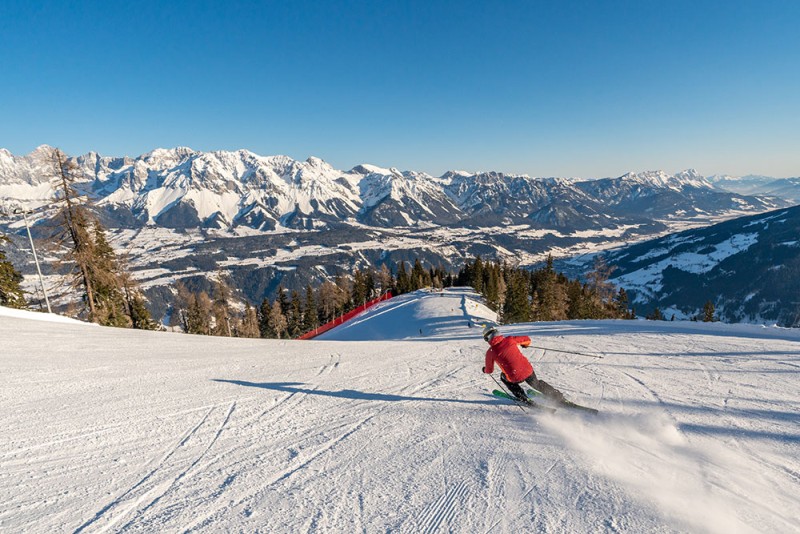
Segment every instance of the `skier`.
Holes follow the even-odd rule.
[[[490,346],[486,353],[484,371],[487,375],[493,373],[495,361],[502,371],[500,376],[501,380],[513,395],[521,401],[529,404],[533,402],[527,396],[520,384],[524,382],[558,404],[568,404],[563,394],[549,384],[537,378],[532,366],[528,359],[521,352],[517,346],[528,347],[532,340],[527,336],[504,336],[499,333],[496,327],[489,325],[484,328],[483,336]]]

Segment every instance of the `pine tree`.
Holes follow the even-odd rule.
[[[503,266],[498,265],[497,273],[497,279],[498,287],[497,291],[498,295],[498,309],[502,309],[505,303],[507,291],[508,291],[506,280],[506,276],[502,267]]]
[[[553,254],[548,254],[546,261],[545,272],[549,275],[555,273],[554,266],[554,261],[552,255]]]
[[[428,274],[423,267],[419,259],[417,258],[414,263],[411,274],[410,285],[411,290],[414,291],[431,285],[428,279]]]
[[[376,292],[376,278],[374,270],[370,266],[366,271],[364,275],[364,280],[366,291],[366,297],[369,301],[373,298]]]
[[[258,316],[256,309],[249,304],[246,300],[244,312],[238,330],[238,337],[252,338],[256,338],[260,337],[259,323]]]
[[[265,338],[270,337],[268,336],[269,328],[269,317],[271,310],[272,306],[268,299],[264,298],[260,306],[258,315],[259,321],[259,327],[260,337]]]
[[[284,316],[288,316],[290,309],[290,303],[288,298],[287,293],[283,285],[279,285],[277,291],[277,300],[281,307],[281,311]]]
[[[303,317],[303,323],[302,328],[303,332],[310,332],[319,326],[318,317],[318,311],[313,289],[309,283],[306,288],[306,296]]]
[[[526,322],[531,320],[531,305],[529,299],[529,291],[527,278],[522,272],[517,272],[512,275],[508,281],[508,287],[502,315],[504,323],[509,323]]]
[[[647,316],[646,317],[647,320],[654,320],[663,321],[664,319],[663,313],[661,311],[657,306],[656,308],[654,308],[653,312]]]
[[[456,275],[453,284],[456,286],[471,286],[472,282],[472,266],[471,262],[467,261],[464,265],[459,271]]]
[[[123,291],[123,276],[115,253],[106,238],[104,229],[98,220],[92,220],[93,231],[92,245],[89,249],[92,255],[89,265],[89,271],[93,280],[96,315],[96,322],[105,326],[126,327],[133,326],[130,314]]]
[[[552,267],[552,259],[550,259],[546,268],[541,274],[540,281],[537,288],[538,298],[537,307],[538,315],[537,320],[546,321],[566,320],[569,307],[567,291],[565,285],[560,283],[557,275]]]
[[[397,279],[397,295],[407,293],[411,290],[411,284],[407,273],[405,269],[405,261],[401,261],[398,268]]]
[[[615,298],[615,307],[617,314],[618,318],[629,318],[630,314],[629,305],[629,299],[627,293],[624,288],[620,288]]]
[[[144,298],[140,292],[132,293],[129,297],[129,303],[130,317],[132,324],[132,328],[146,330],[156,330],[159,328],[159,324],[155,322],[145,304]]]
[[[483,262],[480,256],[477,256],[472,267],[470,285],[474,288],[476,292],[481,293],[483,292],[483,285],[484,267]]]
[[[583,285],[577,280],[573,280],[568,283],[566,292],[568,301],[567,319],[573,320],[578,319],[583,319],[587,318],[587,307],[585,291]]]
[[[712,322],[716,321],[715,316],[715,308],[713,303],[709,300],[704,304],[703,313],[703,322]]]
[[[211,322],[210,320],[212,311],[213,304],[211,299],[205,291],[202,291],[198,294],[192,294],[187,314],[187,333],[205,335],[212,335]]]
[[[296,338],[303,332],[301,331],[303,322],[301,300],[297,291],[292,291],[290,303],[290,312],[287,318],[288,327],[288,333],[290,338]]]
[[[23,281],[23,277],[6,258],[5,250],[0,249],[0,306],[22,309],[26,307],[26,303],[23,291],[19,285]],[[5,241],[9,240],[4,236],[0,236],[0,244]]]
[[[446,276],[443,281],[444,287],[453,287],[455,283],[453,274],[449,272],[448,272]]]
[[[354,273],[352,289],[351,300],[355,306],[360,306],[367,300],[368,292],[367,281],[365,273],[357,269]]]
[[[488,270],[489,274],[488,282],[484,287],[483,295],[489,308],[496,311],[500,309],[499,306],[500,297],[499,292],[499,274],[498,269],[492,267]]]

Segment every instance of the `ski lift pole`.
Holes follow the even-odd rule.
[[[27,233],[33,254],[34,259],[37,270],[38,276],[41,286],[48,312],[48,313],[52,313],[51,307],[49,301],[38,259],[35,248],[30,228],[27,217],[27,213],[25,209],[21,209],[26,227]]]

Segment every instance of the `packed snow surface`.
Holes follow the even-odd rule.
[[[0,531],[7,532],[638,532],[798,532],[800,512],[800,401],[800,332],[785,329],[698,323],[634,321],[584,321],[501,326],[502,333],[532,336],[534,348],[524,349],[539,375],[577,402],[602,410],[598,417],[560,410],[555,415],[525,410],[490,394],[496,383],[480,372],[486,345],[480,337],[481,325],[494,315],[466,290],[450,290],[441,294],[420,292],[387,301],[321,339],[308,342],[230,339],[101,328],[39,320],[46,315],[0,311]]]

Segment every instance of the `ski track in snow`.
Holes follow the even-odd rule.
[[[47,532],[377,532],[798,532],[800,477],[797,386],[800,363],[800,333],[721,325],[602,321],[502,326],[504,333],[532,335],[535,346],[600,355],[602,359],[539,349],[526,350],[539,375],[577,402],[601,409],[599,416],[561,410],[555,415],[526,412],[489,394],[495,383],[480,373],[485,346],[475,325],[491,320],[491,313],[463,291],[402,296],[365,313],[347,328],[329,331],[329,341],[302,342],[224,339],[43,323],[0,313],[0,369],[6,382],[0,397],[0,530]]]

